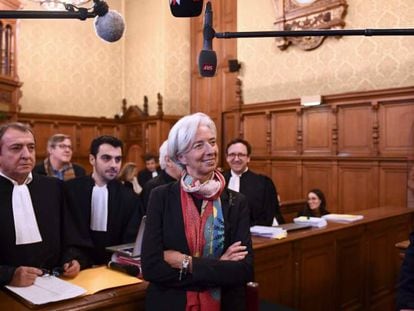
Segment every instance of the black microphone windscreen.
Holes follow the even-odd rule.
[[[169,0],[170,8],[172,15],[176,17],[191,17],[198,16],[201,14],[203,6],[203,0]]]
[[[112,261],[111,260],[108,264],[108,267],[115,270],[126,273],[126,274],[137,277],[138,276],[139,276],[141,272],[139,267],[135,265],[123,264]]]
[[[113,10],[109,10],[105,15],[101,16],[96,16],[94,26],[95,24],[95,30],[98,36],[105,41],[110,42],[114,42],[119,40],[122,36],[124,32],[125,28],[125,23],[123,17],[117,12]]]
[[[202,50],[199,55],[198,63],[199,71],[200,75],[203,77],[212,77],[215,75],[217,66],[217,57],[215,51],[211,50]]]

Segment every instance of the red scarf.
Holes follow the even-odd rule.
[[[194,182],[190,176],[184,175],[181,180],[181,186],[180,191],[185,230],[187,242],[189,246],[190,252],[193,257],[211,257],[215,254],[203,252],[204,246],[214,238],[213,234],[209,235],[205,233],[206,229],[206,223],[217,217],[222,217],[220,196],[225,186],[225,181],[220,172],[215,171],[212,179],[201,185]],[[220,310],[220,288],[214,288],[203,292],[187,291],[187,300],[186,311],[216,311]],[[190,193],[192,193],[199,198],[203,200],[200,214]]]

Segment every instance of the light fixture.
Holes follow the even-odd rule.
[[[48,10],[64,10],[65,8],[65,4],[71,4],[69,5],[79,6],[92,1],[90,0],[30,0],[30,1],[39,3],[41,6]]]
[[[301,105],[304,106],[314,106],[319,105],[322,103],[322,99],[321,95],[314,95],[312,96],[303,96],[299,99],[301,99]]]

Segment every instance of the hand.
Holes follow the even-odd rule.
[[[181,269],[182,262],[184,257],[184,254],[174,250],[168,250],[164,251],[164,261],[166,261],[172,268]]]
[[[220,258],[220,260],[240,261],[244,259],[248,253],[248,251],[246,251],[246,246],[242,246],[240,241],[233,243]]]
[[[78,261],[76,260],[71,260],[71,261],[64,264],[63,266],[64,272],[63,271],[63,276],[71,278],[75,277],[79,272],[80,270],[80,265]]]
[[[17,268],[16,268],[11,281],[8,285],[22,287],[29,286],[33,284],[37,276],[41,276],[43,274],[42,270],[38,269],[39,268],[21,266]]]
[[[166,261],[172,268],[181,269],[182,269],[182,264],[185,256],[186,255],[174,250],[167,250],[165,251],[164,252],[164,261]],[[188,272],[192,274],[192,258],[193,257],[189,256],[189,261]]]

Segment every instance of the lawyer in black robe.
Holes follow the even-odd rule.
[[[93,264],[105,264],[110,260],[111,254],[105,250],[105,247],[121,244],[134,242],[142,216],[142,211],[141,202],[138,196],[130,189],[126,187],[118,180],[112,180],[107,184],[108,192],[108,219],[106,232],[94,231],[90,230],[91,216],[91,209],[92,191],[96,181],[90,176],[85,176],[64,182],[67,193],[69,206],[82,237],[86,243],[92,244],[92,249],[88,252],[88,256],[92,259]]]
[[[12,203],[13,184],[7,179],[0,175],[0,274],[0,285],[2,286],[10,283],[16,268],[20,266],[26,266],[49,269],[62,266],[65,263],[73,259],[77,259],[83,269],[88,264],[77,247],[86,246],[80,239],[69,214],[65,203],[62,182],[56,178],[41,176],[33,173],[33,179],[28,185],[28,187],[42,240],[41,242],[21,245],[16,245],[16,239]]]
[[[248,201],[250,212],[250,226],[261,225],[271,226],[273,222],[273,218],[275,217],[278,223],[281,224],[285,223],[282,215],[281,215],[277,192],[273,182],[270,178],[264,175],[254,173],[249,169],[240,176],[240,188],[239,192],[245,195]],[[230,171],[226,171],[224,174],[227,186],[231,175]]]

